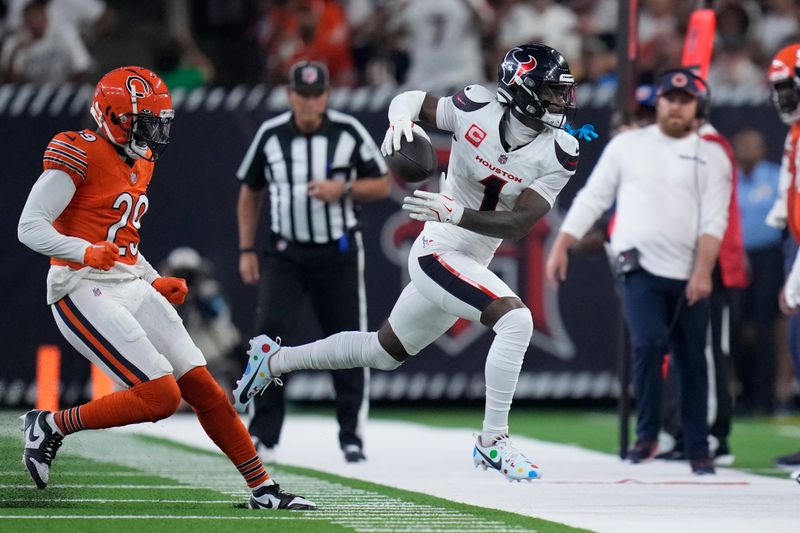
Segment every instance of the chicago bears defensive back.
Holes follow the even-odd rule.
[[[105,372],[122,390],[79,406],[53,413],[35,409],[23,416],[25,436],[23,463],[39,489],[48,486],[51,463],[65,436],[81,430],[106,428],[166,418],[176,411],[182,397],[193,407],[205,431],[237,467],[252,490],[251,508],[314,509],[312,502],[281,490],[267,474],[244,427],[221,388],[206,369],[204,357],[189,336],[172,305],[182,303],[188,290],[184,279],[160,276],[139,251],[139,227],[149,205],[147,190],[155,162],[169,143],[169,131],[174,115],[170,93],[161,79],[152,71],[139,67],[123,67],[107,73],[96,86],[91,111],[99,129],[57,133],[43,154],[43,172],[31,190],[18,224],[18,239],[28,247],[52,258],[47,280],[47,300],[60,331],[75,349]]]
[[[793,43],[780,50],[772,60],[768,75],[773,103],[782,121],[790,127],[785,142],[780,175],[779,196],[767,217],[766,223],[780,229],[788,227],[796,242],[800,237],[800,180],[797,173],[800,168],[800,43]],[[791,315],[789,329],[790,349],[796,378],[800,380],[800,347],[792,334],[800,325],[797,309],[800,304],[800,255],[796,255],[792,267],[780,296],[779,306],[784,313]],[[775,458],[775,465],[781,468],[800,468],[800,451]],[[795,478],[800,482],[800,477]]]
[[[577,168],[578,141],[562,129],[568,112],[575,108],[574,81],[566,61],[557,51],[540,43],[511,48],[499,65],[497,95],[478,85],[468,86],[451,97],[436,98],[419,90],[402,93],[393,99],[388,112],[390,124],[382,148],[387,154],[398,148],[403,135],[411,142],[414,130],[425,134],[414,122],[418,119],[454,133],[447,176],[440,193],[417,191],[403,202],[411,217],[427,223],[411,249],[408,266],[411,281],[404,289],[387,320],[377,333],[344,332],[304,346],[282,347],[264,334],[251,340],[250,362],[236,392],[237,408],[285,372],[301,369],[324,369],[366,366],[390,371],[434,341],[460,318],[479,321],[497,333],[485,361],[486,403],[482,433],[476,435],[473,457],[475,467],[494,468],[511,481],[539,479],[540,468],[513,446],[508,435],[508,414],[533,327],[531,312],[501,279],[487,268],[502,238],[520,239],[550,210],[557,196]]]

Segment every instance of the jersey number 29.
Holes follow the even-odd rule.
[[[117,197],[114,202],[113,208],[122,211],[120,219],[109,227],[106,240],[110,242],[115,242],[117,232],[128,224],[129,220],[137,231],[141,226],[141,218],[147,211],[149,204],[149,200],[145,194],[140,195],[136,202],[130,193],[124,192]],[[115,243],[120,247],[119,256],[136,256],[138,252],[138,242],[130,242],[128,243]]]

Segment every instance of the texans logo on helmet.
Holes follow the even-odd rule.
[[[537,67],[537,60],[533,57],[518,47],[510,50],[506,55],[503,62],[503,69],[504,73],[502,82],[508,85],[518,78]]]

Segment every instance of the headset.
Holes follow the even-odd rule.
[[[663,72],[656,83],[658,88],[667,76],[679,73],[683,74],[690,78],[702,87],[702,92],[696,96],[697,105],[695,118],[704,123],[708,119],[710,111],[711,92],[710,87],[705,79],[698,75],[691,68],[675,68]]]

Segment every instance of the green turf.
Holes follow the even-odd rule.
[[[381,523],[380,506],[364,511],[363,523],[357,515],[344,524],[337,516],[336,493],[343,491],[354,497],[350,509],[358,509],[361,501],[377,501],[427,512],[450,514],[460,520],[483,520],[497,527],[551,533],[581,531],[567,526],[505,512],[454,503],[430,496],[281,464],[270,470],[277,478],[319,502],[322,510],[308,513],[258,512],[241,507],[247,496],[235,472],[220,454],[150,437],[111,435],[107,444],[100,444],[96,455],[104,461],[86,459],[96,454],[83,448],[107,432],[81,434],[59,452],[50,487],[43,491],[35,489],[19,463],[22,433],[8,430],[18,422],[9,414],[0,413],[0,531],[9,533],[39,531],[59,533],[126,531],[136,527],[152,532],[223,533],[273,530],[289,533],[306,533],[369,530],[396,530],[397,523],[388,518]],[[612,411],[598,412],[552,409],[535,409],[519,405],[511,412],[512,433],[557,442],[567,443],[614,454],[617,446],[617,417]],[[786,476],[772,468],[773,456],[797,450],[800,439],[800,417],[735,419],[731,445],[736,456],[736,467],[763,474]],[[443,427],[480,428],[483,409],[407,409],[373,408],[371,417],[409,421]],[[161,461],[165,468],[141,468],[117,459],[124,456],[117,446],[128,446],[156,464]],[[192,481],[169,474],[176,463],[198,473],[208,472],[208,480]],[[14,519],[9,516],[56,516],[60,518]],[[301,409],[305,412],[333,414],[331,409]],[[71,516],[112,518],[67,518]]]
[[[435,518],[456,520],[460,523],[486,523],[491,530],[536,531],[542,533],[570,533],[584,530],[515,514],[460,504],[425,495],[294,467],[279,465],[271,470],[275,477],[295,486],[305,485],[304,493],[321,503],[319,511],[297,513],[274,511],[255,511],[243,508],[245,491],[235,472],[221,455],[158,439],[133,435],[81,434],[71,443],[85,447],[102,435],[108,441],[105,459],[119,457],[120,446],[130,446],[157,466],[160,461],[164,462],[166,473],[176,457],[190,470],[208,471],[210,488],[217,482],[224,486],[232,477],[237,488],[235,492],[185,485],[167,476],[153,475],[152,468],[140,469],[73,456],[66,445],[59,453],[49,487],[45,490],[36,490],[19,463],[22,434],[0,433],[0,531],[11,533],[37,531],[60,533],[123,531],[138,528],[151,532],[217,533],[279,530],[283,532],[402,531],[402,523],[388,515],[382,518],[388,508],[396,512],[427,513]],[[336,509],[341,494],[364,498]],[[367,502],[363,509],[352,504],[358,501]],[[353,515],[342,523],[341,512]],[[35,519],[15,519],[11,516],[40,517]],[[119,500],[161,500],[156,502]],[[85,448],[77,453],[89,453]]]

